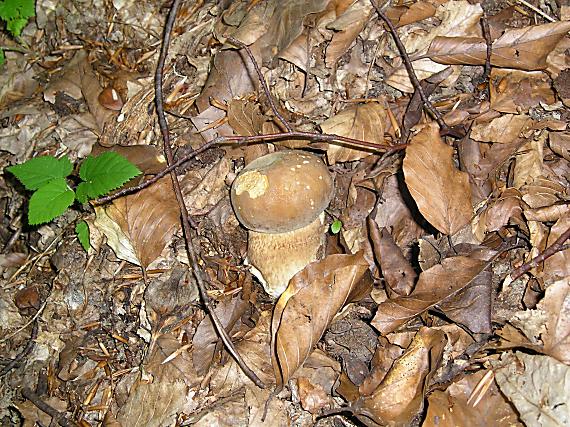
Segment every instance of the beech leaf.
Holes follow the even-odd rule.
[[[549,54],[570,29],[570,21],[562,21],[553,23],[508,30],[492,44],[491,65],[499,67],[513,68],[525,70],[538,70],[547,68],[546,58]],[[476,37],[436,37],[430,45],[427,56],[439,63],[449,65],[457,64],[472,65],[485,65],[487,47],[485,39]]]
[[[179,210],[174,194],[170,177],[166,176],[154,184],[132,195],[115,200],[110,206],[96,209],[97,217],[95,223],[107,237],[109,245],[113,248],[118,257],[142,266],[146,267],[159,256],[172,237],[179,225]]]
[[[381,334],[385,335],[395,330],[412,318],[455,295],[469,286],[486,266],[487,262],[482,260],[461,256],[445,258],[442,263],[434,266],[420,274],[419,280],[413,292],[408,296],[400,296],[383,302],[379,305],[375,316],[371,323]]]
[[[366,274],[368,270],[368,264],[364,258],[362,251],[354,255],[335,254],[327,256],[322,260],[310,264],[292,278],[287,289],[278,300],[273,314],[272,325],[272,361],[278,388],[281,388],[304,362],[320,339],[334,317],[343,306],[365,292],[369,291],[371,283],[370,276]]]
[[[464,226],[470,222],[472,216],[471,193],[468,174],[457,170],[453,163],[453,150],[440,139],[438,126],[433,123],[424,127],[418,134],[413,137],[410,145],[407,149],[403,164],[403,169],[407,186],[422,215],[436,228],[441,232],[449,235],[453,235]]]

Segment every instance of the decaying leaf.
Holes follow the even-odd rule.
[[[570,407],[568,403],[568,391],[570,387],[570,367],[563,364],[548,356],[532,355],[517,352],[504,354],[499,361],[492,362],[496,379],[502,393],[506,395],[515,407],[525,425],[540,426],[564,426],[570,424]]]
[[[236,349],[245,362],[256,374],[263,383],[269,385],[274,381],[270,359],[270,330],[271,314],[267,311],[260,313],[260,317],[255,327],[246,333],[239,342],[235,345]],[[249,389],[258,390],[257,386],[252,383],[237,364],[233,358],[221,367],[217,367],[213,372],[210,386],[213,392],[218,395],[228,395],[246,386]]]
[[[518,114],[522,112],[527,113],[531,107],[535,107],[543,103],[548,105],[555,103],[555,95],[551,85],[551,81],[545,72],[528,72],[510,69],[506,70],[498,69],[492,69],[490,80],[490,84],[491,108],[499,112]]]
[[[488,123],[477,124],[472,127],[470,136],[475,140],[483,142],[511,143],[521,137],[521,133],[528,129],[533,121],[526,115],[515,115],[507,114],[493,120]]]
[[[418,332],[404,354],[396,361],[379,386],[371,396],[362,399],[354,404],[353,408],[359,416],[369,418],[381,425],[407,425],[422,410],[425,390],[427,381],[439,366],[443,353],[446,341],[445,334],[438,330],[422,327]]]
[[[492,45],[491,64],[495,66],[528,70],[538,70],[547,68],[546,57],[570,29],[570,22],[566,21],[551,23],[508,30],[498,39],[494,41]],[[466,37],[436,37],[430,45],[428,56],[436,62],[449,65],[454,64],[481,65],[485,64],[487,46],[484,38]]]
[[[353,255],[329,255],[322,260],[310,264],[292,278],[287,289],[280,297],[275,308],[272,321],[272,362],[278,387],[285,385],[294,373],[304,362],[334,317],[344,305],[370,290],[371,280],[367,274],[368,264],[361,253]]]
[[[570,276],[570,248],[566,248],[565,250],[557,252],[552,256],[545,260],[544,267],[544,280],[548,283],[569,278]],[[551,246],[570,226],[570,214],[566,214],[559,219],[552,227],[547,242],[547,246]]]
[[[480,394],[474,394],[478,385],[488,386],[482,382],[487,380],[486,376],[491,372],[483,370],[467,376],[452,384],[444,391],[437,390],[429,395],[427,414],[423,426],[428,427],[455,427],[463,425],[468,425],[474,427],[484,427],[495,425],[517,427],[522,427],[517,415],[513,408],[499,391],[491,375],[489,387],[481,389]],[[480,395],[481,399],[477,400]]]
[[[468,175],[456,169],[453,163],[453,149],[445,144],[441,139],[437,125],[433,124],[424,127],[418,134],[413,137],[404,159],[403,166],[406,184],[422,215],[436,228],[442,233],[453,235],[471,220],[472,215],[471,194]]]
[[[413,289],[417,275],[407,259],[403,255],[400,248],[396,245],[392,237],[384,227],[381,231],[375,221],[368,220],[370,237],[373,243],[375,258],[379,263],[384,277],[390,290],[398,295],[409,295]]]
[[[96,207],[96,218],[94,224],[101,229],[108,239],[108,243],[113,249],[118,257],[145,268],[156,259],[170,242],[173,235],[179,227],[179,210],[172,186],[171,178],[166,176],[154,184],[134,194],[115,200],[111,205],[104,207]]]
[[[459,256],[444,259],[442,263],[434,266],[420,274],[419,280],[413,292],[408,296],[400,296],[381,303],[378,307],[377,312],[371,324],[384,335],[395,330],[410,319],[437,305],[441,306],[446,299],[457,294],[474,283],[475,279],[485,267],[487,263],[477,259]],[[488,311],[485,316],[491,316]],[[484,298],[484,294],[479,296]]]
[[[320,125],[323,132],[362,140],[379,144],[384,144],[384,124],[386,120],[386,116],[385,109],[378,103],[368,103],[361,105],[354,105],[342,111],[324,122]],[[373,152],[369,150],[350,148],[346,146],[338,144],[330,144],[327,143],[318,145],[327,151],[327,158],[330,164],[356,160],[369,156]]]
[[[178,413],[182,411],[187,401],[186,396],[189,388],[199,385],[201,379],[192,368],[191,357],[186,351],[182,353],[172,361],[162,364],[166,357],[180,348],[180,343],[170,335],[163,335],[157,341],[152,352],[149,356],[143,373],[138,374],[134,384],[131,388],[127,399],[121,407],[117,415],[117,420],[124,426],[131,425],[160,426],[167,422],[174,422]],[[152,381],[147,380],[152,377]]]

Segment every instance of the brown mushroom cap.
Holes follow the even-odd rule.
[[[327,168],[317,156],[298,150],[289,150],[272,153],[258,158],[245,167],[234,180],[231,191],[231,199],[238,221],[247,228],[258,232],[279,233],[295,230],[312,223],[328,205],[333,193],[333,180]]]

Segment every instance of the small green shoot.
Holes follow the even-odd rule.
[[[331,232],[334,234],[338,234],[340,231],[342,227],[342,223],[340,220],[336,219],[337,220],[334,220],[330,227]]]
[[[141,173],[139,169],[123,157],[114,152],[107,152],[95,157],[89,156],[80,167],[79,175],[82,180],[75,192],[70,187],[66,179],[73,171],[73,166],[70,160],[66,157],[59,159],[52,156],[45,156],[34,158],[22,164],[12,166],[7,168],[24,186],[27,190],[34,191],[30,199],[28,211],[28,224],[33,225],[46,223],[63,214],[76,199],[81,203],[85,203],[89,200],[94,199],[120,187],[128,181]],[[81,225],[79,223],[76,228],[80,241],[84,248],[89,247],[89,234],[87,224]]]

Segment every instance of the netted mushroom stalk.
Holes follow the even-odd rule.
[[[326,233],[324,209],[328,206],[333,194],[333,180],[327,168],[317,156],[298,150],[288,150],[269,154],[253,161],[238,174],[231,188],[231,201],[237,217],[241,224],[248,229],[248,248],[246,262],[252,266],[252,271],[260,281],[269,295],[276,298],[286,289],[290,278],[311,262],[322,258]]]

